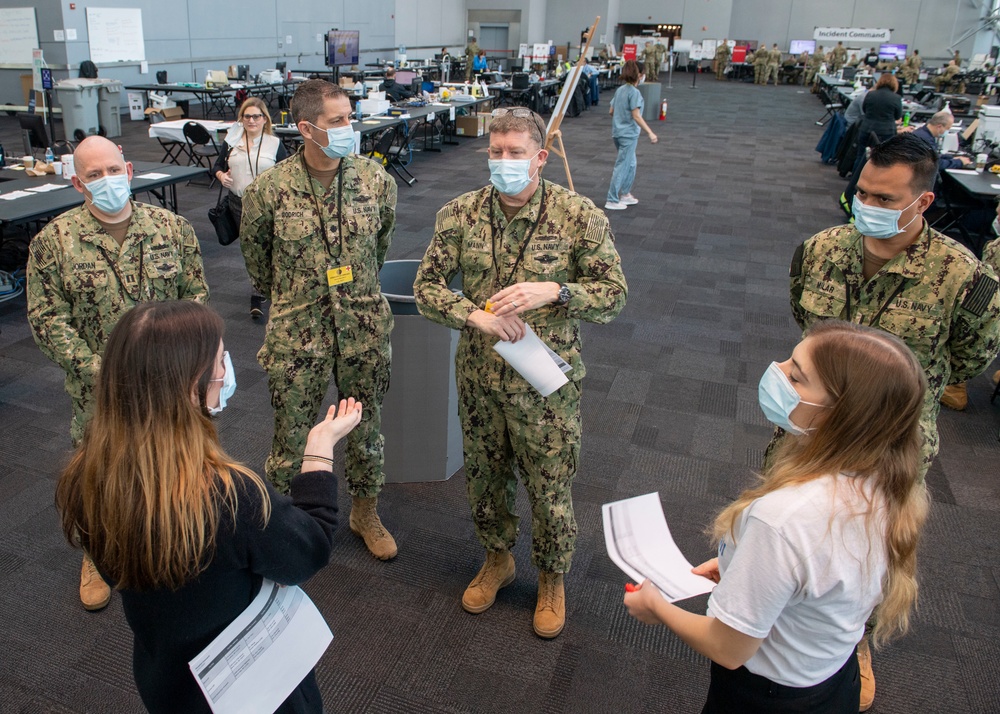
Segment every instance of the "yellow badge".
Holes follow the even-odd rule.
[[[485,312],[493,314],[492,313],[493,303],[487,300],[484,310]]]
[[[328,269],[327,272],[328,285],[331,286],[352,282],[353,278],[352,267],[348,265]]]

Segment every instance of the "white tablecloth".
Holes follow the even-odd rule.
[[[227,131],[232,126],[234,122],[199,119],[178,119],[151,124],[148,131],[150,138],[160,138],[175,141],[184,142],[183,126],[190,121],[200,124],[216,135],[216,139],[220,139],[220,133]]]

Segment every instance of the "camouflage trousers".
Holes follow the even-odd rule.
[[[92,386],[87,385],[77,379],[67,376],[65,382],[66,391],[70,395],[72,403],[72,416],[70,424],[70,436],[74,448],[78,447],[82,440],[86,424],[93,415],[95,403],[95,395]]]
[[[518,536],[518,518],[515,514],[515,498],[518,473],[525,486],[532,514],[532,562],[540,571],[569,573],[577,532],[572,501],[571,486],[578,467],[581,435],[580,400],[581,389],[578,382],[569,382],[545,399],[535,391],[506,394],[484,387],[474,374],[458,375],[459,409],[463,432],[467,493],[477,537],[488,551],[512,549]]]
[[[384,438],[380,433],[382,401],[390,382],[391,348],[377,349],[346,358],[333,354],[321,357],[305,356],[273,355],[262,349],[259,359],[267,374],[274,415],[274,434],[271,451],[265,463],[265,472],[275,488],[284,493],[288,492],[290,480],[299,473],[308,432],[318,419],[332,377],[342,398],[353,397],[363,402],[363,417],[361,422],[346,438],[346,479],[350,495],[365,498],[378,496],[383,484]]]
[[[762,84],[767,84],[772,78],[776,87],[778,84],[778,65],[774,63],[769,63],[766,69],[766,73],[763,78]]]
[[[766,70],[765,66],[758,64],[754,64],[754,84],[763,84],[763,81],[766,76]]]
[[[725,79],[725,70],[728,63],[721,61],[716,61],[716,79],[721,80]]]

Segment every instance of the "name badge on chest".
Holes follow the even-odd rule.
[[[333,286],[353,282],[353,277],[352,268],[349,264],[345,266],[340,266],[328,269],[326,274],[329,286]]]

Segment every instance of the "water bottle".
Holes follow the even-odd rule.
[[[902,124],[903,127],[908,127],[910,123],[911,116],[909,111],[908,111],[906,112],[905,112],[903,117]]]
[[[47,147],[45,154],[45,162],[50,165],[54,163],[54,155],[53,151],[51,147]]]

